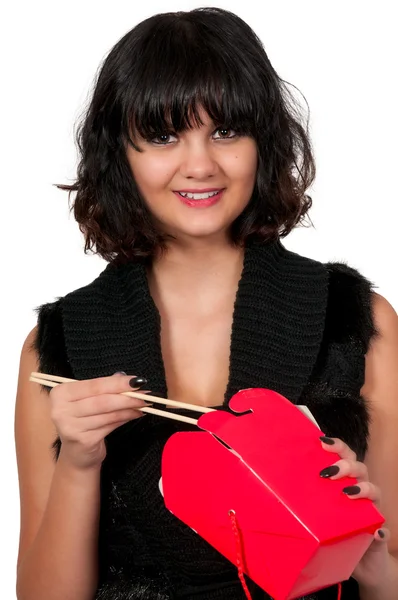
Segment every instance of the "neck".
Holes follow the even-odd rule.
[[[167,249],[162,255],[158,255],[153,261],[150,270],[154,275],[167,272],[179,272],[186,277],[191,273],[195,274],[195,277],[202,273],[203,275],[217,272],[221,269],[232,270],[241,269],[243,261],[244,249],[240,247],[233,246],[225,240],[197,240],[181,243],[180,241],[170,244]]]
[[[147,271],[148,284],[153,298],[159,310],[164,313],[173,310],[184,311],[188,305],[191,311],[193,306],[208,311],[210,306],[214,311],[221,306],[225,306],[231,295],[235,295],[242,271],[244,259],[244,249],[225,245],[201,245],[197,244],[183,249],[176,245],[161,257],[154,261]]]
[[[189,301],[195,311],[202,297],[201,307],[222,306],[223,297],[228,289],[234,300],[234,319],[231,341],[230,379],[226,395],[228,399],[240,389],[251,387],[268,387],[297,402],[314,366],[324,332],[329,280],[328,271],[323,265],[290,252],[278,243],[260,245],[246,244],[244,254],[244,267],[238,287],[238,278],[233,279],[230,271],[228,281],[220,261],[219,277],[208,277],[205,268],[194,278],[187,267],[185,280],[180,269],[174,269],[175,277],[167,276],[174,271],[163,271],[164,278],[153,294],[144,264],[137,260],[121,265],[110,265],[92,284],[65,296],[62,306],[64,332],[71,369],[76,379],[90,379],[123,370],[128,373],[143,374],[151,383],[152,394],[168,397],[160,342],[163,319],[155,303],[161,293],[161,308],[184,309],[186,315]]]

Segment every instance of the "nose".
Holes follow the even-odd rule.
[[[204,180],[217,174],[219,169],[218,164],[209,146],[205,143],[197,143],[195,144],[187,144],[184,148],[180,168],[180,173],[184,178],[191,179]]]

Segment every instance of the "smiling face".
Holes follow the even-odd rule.
[[[127,145],[127,158],[138,188],[157,224],[163,232],[170,234],[181,240],[186,239],[221,236],[226,237],[231,224],[241,213],[250,201],[255,183],[257,167],[257,147],[255,142],[250,136],[240,136],[231,130],[216,127],[205,111],[202,108],[199,112],[202,123],[180,133],[160,132],[157,137],[150,140],[137,137],[132,138],[142,151],[138,151],[131,145]]]

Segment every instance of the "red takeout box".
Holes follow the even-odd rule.
[[[234,510],[241,539],[244,572],[276,600],[290,600],[349,578],[360,559],[371,543],[375,531],[385,521],[372,502],[366,499],[351,500],[342,491],[343,487],[355,483],[355,479],[328,480],[318,476],[321,470],[339,460],[339,456],[325,451],[318,440],[321,433],[318,427],[293,404],[276,392],[255,388],[240,391],[228,402],[235,415],[223,410],[203,414],[198,421],[199,431],[174,433],[165,444],[162,460],[162,483],[165,505],[176,516],[198,533],[228,559],[236,565],[237,551],[229,511]]]

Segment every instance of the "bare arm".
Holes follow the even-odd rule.
[[[371,413],[370,442],[365,462],[368,467],[370,481],[381,488],[381,510],[386,519],[386,524],[391,534],[388,543],[390,566],[388,573],[382,577],[382,586],[376,589],[361,589],[361,600],[398,600],[398,318],[393,308],[383,297],[375,294],[374,301],[374,316],[379,335],[372,343],[366,358],[366,373],[365,382],[362,392],[369,404]]]
[[[391,554],[398,558],[398,380],[398,318],[392,306],[381,296],[375,294],[374,305],[374,313],[375,323],[379,333],[372,343],[366,358],[366,373],[365,382],[362,393],[369,403],[371,416],[369,448],[365,460],[368,468],[370,480],[381,488],[382,494],[381,509],[386,519],[386,526],[390,529],[391,535],[388,546]]]
[[[130,376],[107,377],[63,384],[53,389],[49,395],[39,385],[29,382],[30,372],[38,370],[37,357],[31,346],[36,333],[33,329],[22,348],[15,417],[15,432],[21,506],[21,525],[17,575],[17,600],[92,600],[95,594],[98,578],[98,540],[100,497],[100,470],[106,451],[104,437],[121,425],[143,415],[136,408],[146,403],[120,394],[131,388]],[[58,432],[62,442],[59,459],[55,463],[51,446]]]
[[[100,465],[86,471],[79,471],[64,462],[61,453],[58,463],[54,460],[51,445],[56,436],[56,430],[51,420],[49,395],[39,387],[29,382],[30,373],[37,370],[37,357],[31,347],[35,334],[34,330],[28,337],[22,349],[16,406],[15,425],[16,446],[20,488],[21,512],[21,523],[17,578],[17,600],[35,600],[42,598],[48,600],[92,600],[96,588],[97,578],[97,538],[99,507],[99,489]]]

